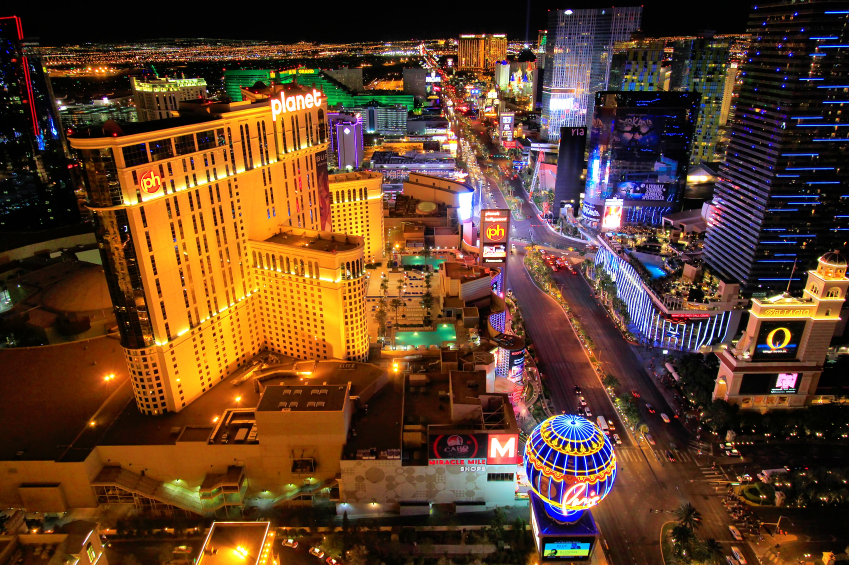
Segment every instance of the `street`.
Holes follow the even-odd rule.
[[[558,412],[575,413],[579,403],[573,387],[579,384],[594,417],[602,415],[614,424],[624,444],[616,447],[618,474],[616,484],[608,497],[593,511],[608,547],[607,554],[612,564],[661,564],[660,532],[664,523],[676,520],[671,511],[686,502],[692,503],[702,514],[702,526],[697,533],[701,539],[712,537],[722,542],[729,555],[732,543],[742,549],[753,563],[756,558],[745,543],[734,542],[727,527],[733,522],[720,502],[726,492],[727,481],[720,468],[714,469],[708,455],[699,455],[696,439],[675,417],[668,425],[661,420],[660,413],[675,414],[646,371],[639,347],[626,342],[605,309],[593,296],[592,290],[583,276],[561,271],[554,276],[572,310],[596,344],[595,353],[607,373],[615,375],[621,382],[620,395],[638,390],[641,415],[657,445],[638,442],[626,430],[592,366],[584,348],[557,303],[538,288],[524,269],[524,244],[517,244],[517,252],[508,259],[508,288],[513,291],[536,349],[549,394]],[[513,235],[539,243],[572,243],[539,223],[529,203],[523,202],[526,220],[513,221]],[[490,194],[484,197],[484,207],[507,208],[506,202],[494,183]],[[674,456],[675,462],[667,461],[666,450]],[[655,413],[648,413],[646,402],[654,407]]]

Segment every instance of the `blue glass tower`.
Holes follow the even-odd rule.
[[[849,181],[846,164],[849,156],[849,124],[841,113],[849,107],[849,75],[846,64],[849,51],[849,2],[824,0],[808,2],[782,2],[756,6],[747,25],[753,41],[742,69],[743,81],[740,91],[726,161],[722,164],[714,200],[715,210],[709,221],[704,255],[713,270],[731,282],[740,283],[745,295],[759,295],[785,290],[791,277],[791,289],[801,289],[805,273],[825,251],[845,247],[849,224]]]

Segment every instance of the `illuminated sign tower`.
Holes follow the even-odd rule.
[[[497,287],[492,290],[503,297],[503,286],[506,279],[507,256],[509,244],[510,224],[511,213],[509,209],[481,209],[480,250],[481,265],[485,267],[498,267],[502,272]]]
[[[611,491],[616,475],[616,457],[610,440],[593,422],[583,417],[563,414],[547,419],[534,430],[527,441],[524,457],[524,466],[531,488],[531,520],[536,544],[543,563],[569,561],[589,561],[597,538],[597,530],[588,509],[598,504]]]
[[[803,298],[797,299],[785,294],[767,299],[753,299],[750,319],[745,332],[735,348],[721,351],[718,355],[721,362],[713,397],[748,408],[762,410],[801,407],[810,402],[815,394],[832,337],[838,324],[849,281],[846,277],[847,262],[838,252],[830,252],[820,257],[816,271],[809,271]]]

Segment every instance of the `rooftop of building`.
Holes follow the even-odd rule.
[[[0,413],[0,460],[49,460],[78,461],[84,459],[97,444],[110,424],[133,398],[124,352],[118,340],[106,336],[89,340],[34,348],[0,348],[0,396],[3,400],[3,408]]]
[[[270,522],[214,522],[195,563],[199,565],[255,565],[266,562],[263,558],[263,551],[270,528]]]
[[[446,192],[452,194],[461,194],[474,192],[473,188],[465,183],[447,178],[417,173],[411,173],[409,177],[404,184],[409,184],[423,186],[436,190]]]
[[[104,445],[170,445],[186,441],[207,441],[211,438],[216,444],[225,432],[232,437],[240,426],[238,420],[254,420],[257,407],[261,410],[262,391],[275,386],[292,387],[296,388],[302,385],[316,385],[333,390],[350,385],[350,396],[358,396],[372,389],[386,372],[376,365],[332,360],[311,362],[306,364],[278,354],[262,353],[198,398],[179,412],[153,417],[141,414],[133,402],[126,406],[101,442]],[[304,393],[304,404],[317,398]],[[262,386],[255,389],[253,381],[256,377]]]
[[[444,262],[439,270],[445,273],[445,276],[452,279],[459,279],[463,282],[467,282],[478,279],[491,276],[490,269],[474,265],[468,265],[464,263],[454,262]]]
[[[371,171],[360,171],[358,172],[352,172],[329,175],[329,180],[330,184],[337,183],[358,181],[376,179],[383,179],[383,174]]]
[[[450,371],[450,388],[453,404],[464,404],[481,405],[480,395],[486,393],[486,372],[482,370],[464,371],[455,370],[457,371]]]
[[[395,164],[399,165],[406,164],[453,164],[456,160],[448,153],[425,153],[409,152],[402,155],[393,151],[375,151],[372,155],[371,160],[376,165],[386,165]]]
[[[257,408],[258,412],[295,411],[302,412],[341,411],[348,396],[348,387],[343,385],[334,385],[305,384],[301,385],[270,385],[265,388]]]
[[[388,210],[390,217],[435,217],[433,216],[443,217],[447,215],[448,211],[447,205],[443,203],[424,201],[402,194],[398,194],[395,199],[394,203],[390,203]]]
[[[220,120],[220,116],[211,114],[197,114],[193,113],[177,117],[141,122],[126,122],[119,124],[112,120],[107,120],[103,125],[95,125],[75,130],[67,137],[71,139],[91,139],[113,137],[121,137],[151,133],[157,131],[190,126]]]
[[[399,458],[402,445],[402,419],[405,406],[403,390],[396,379],[381,388],[365,403],[359,405],[359,409],[353,414],[348,439],[344,447],[343,459],[378,459]]]
[[[281,232],[266,239],[266,242],[292,247],[306,248],[312,251],[318,251],[328,253],[335,253],[353,250],[363,245],[362,238],[342,234],[300,229],[289,229],[281,229]]]

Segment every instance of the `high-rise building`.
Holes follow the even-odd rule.
[[[407,119],[408,113],[406,108],[401,104],[390,105],[372,101],[361,107],[346,108],[347,112],[360,113],[363,118],[366,133],[376,133],[384,135],[405,136],[407,132]]]
[[[642,7],[611,7],[602,9],[554,10],[549,11],[549,19],[542,101],[541,136],[551,141],[557,141],[561,127],[586,127],[591,116],[594,94],[607,89],[612,51],[614,43],[630,39],[631,34],[640,28]]]
[[[849,183],[845,166],[849,152],[849,142],[841,114],[849,101],[845,92],[849,77],[847,70],[847,20],[845,3],[826,1],[800,3],[781,2],[758,6],[749,19],[752,42],[742,70],[742,80],[726,159],[721,167],[714,198],[714,212],[707,230],[704,256],[715,273],[740,285],[745,294],[751,295],[803,288],[803,274],[825,251],[846,247]]]
[[[431,73],[428,69],[420,68],[404,68],[402,71],[403,87],[403,91],[408,94],[422,97],[426,97],[428,93],[427,91],[428,83],[427,79]]]
[[[382,184],[383,174],[376,172],[349,172],[330,176],[331,212],[332,224],[334,231],[351,235],[362,237],[365,245],[364,254],[365,260],[370,263],[380,261],[384,254],[384,228]]]
[[[628,91],[668,91],[669,68],[664,66],[666,41],[655,39],[638,39],[615,43],[612,51],[609,80],[609,90]]]
[[[0,18],[0,231],[39,231],[79,223],[80,216],[66,154],[64,131],[59,120],[48,77],[41,64],[38,44],[24,40],[21,19],[16,16]]]
[[[139,410],[146,415],[181,410],[264,348],[296,358],[366,360],[368,349],[364,299],[364,240],[360,237],[331,232],[331,205],[326,164],[327,133],[325,100],[321,92],[294,86],[271,87],[267,97],[231,103],[196,100],[180,102],[179,116],[166,122],[92,128],[75,134],[70,140],[83,165],[89,207],[94,213],[95,231]]]
[[[328,150],[328,158],[333,160],[334,167],[340,170],[357,169],[362,166],[363,153],[364,149],[363,140],[363,122],[360,114],[353,114],[337,112],[328,112],[328,121],[330,136],[330,146]]]
[[[719,140],[719,129],[721,125],[723,102],[725,94],[729,57],[729,42],[725,39],[709,37],[699,37],[674,41],[670,83],[670,90],[678,91],[697,92],[702,95],[698,117],[696,123],[690,163],[695,164],[705,161],[710,162],[715,160],[716,147]]]
[[[554,218],[560,218],[562,214],[566,214],[569,207],[573,218],[579,215],[581,200],[585,188],[584,173],[584,159],[587,137],[586,127],[561,128],[559,147],[557,158],[557,168],[554,192],[554,203],[552,211]]]
[[[458,63],[457,70],[480,71],[492,71],[497,61],[506,60],[507,52],[507,39],[505,34],[483,34],[481,35],[461,35],[458,44]]]
[[[196,99],[207,99],[206,81],[202,78],[153,78],[145,77],[140,79],[136,77],[130,77],[133,96],[139,122],[175,117],[180,101]]]
[[[607,229],[616,229],[621,224],[634,224],[661,225],[663,215],[679,211],[685,186],[694,125],[698,111],[700,95],[696,93],[668,92],[598,92],[595,98],[595,107],[589,141],[589,154],[582,217],[587,223]]]

